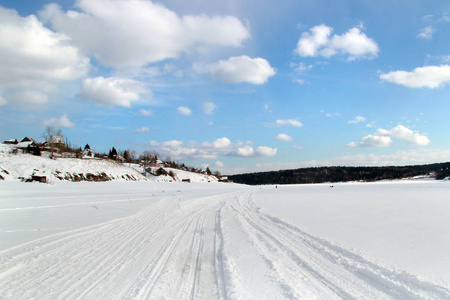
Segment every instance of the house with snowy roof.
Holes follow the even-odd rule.
[[[19,143],[17,139],[9,139],[11,140],[7,140],[2,143],[6,144],[12,144],[14,145]]]

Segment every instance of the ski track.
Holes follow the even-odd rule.
[[[263,290],[267,287],[269,298],[276,292],[279,299],[450,299],[450,289],[423,281],[408,273],[384,268],[349,250],[307,233],[296,227],[264,212],[254,204],[252,191],[241,191],[188,199],[181,194],[166,196],[135,215],[101,224],[54,235],[12,248],[0,252],[0,299],[240,299],[248,299],[252,288]],[[251,254],[253,265],[259,268],[253,271],[257,282],[245,278],[247,270],[242,253]]]

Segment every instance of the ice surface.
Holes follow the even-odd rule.
[[[334,188],[324,185],[270,186],[253,187],[221,183],[166,183],[151,181],[134,182],[118,181],[102,183],[82,182],[58,182],[52,185],[3,181],[0,185],[0,297],[4,299],[162,299],[363,299],[450,299],[449,249],[449,182],[430,181],[334,184]]]

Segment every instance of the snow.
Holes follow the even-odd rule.
[[[43,176],[47,177],[47,181],[52,183],[61,179],[85,176],[89,174],[99,176],[103,175],[110,180],[147,180],[139,172],[124,165],[110,160],[89,159],[63,158],[51,159],[44,156],[34,156],[30,154],[25,154],[21,153],[15,154],[11,154],[15,146],[11,145],[0,144],[0,174],[4,180],[19,180],[20,178],[27,179],[34,175]]]
[[[53,185],[0,180],[0,299],[9,299],[291,299],[450,299],[450,239],[450,202],[448,197],[450,186],[448,181],[407,181],[334,184],[334,189],[325,184],[253,187],[235,184],[210,182],[187,183],[169,182],[147,181],[73,182],[58,181]]]

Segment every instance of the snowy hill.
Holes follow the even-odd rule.
[[[47,182],[53,182],[61,180],[70,181],[103,181],[118,180],[133,181],[148,180],[137,171],[122,164],[108,160],[65,158],[52,159],[42,156],[34,156],[30,154],[23,154],[21,153],[13,154],[14,146],[10,145],[0,144],[0,180],[28,180],[35,176],[40,176],[45,177]]]
[[[174,176],[165,175],[155,176],[156,173],[159,168],[153,167],[146,170],[152,172],[146,172],[146,176],[148,180],[159,182],[179,182],[188,181],[192,183],[197,182],[218,182],[218,178],[214,176],[176,169],[174,168],[162,167],[165,172],[169,174],[170,173],[174,174]],[[143,170],[142,166],[135,164],[125,164],[139,172],[142,172]]]

